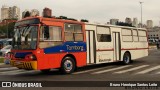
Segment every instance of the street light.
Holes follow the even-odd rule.
[[[142,19],[142,4],[145,2],[139,2],[141,6],[141,29],[143,25],[142,22],[143,22]]]

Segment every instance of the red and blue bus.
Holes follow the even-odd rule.
[[[59,68],[62,73],[67,74],[71,73],[78,67],[82,67],[88,65],[105,63],[121,61],[125,64],[129,64],[132,60],[143,57],[148,55],[148,45],[147,34],[145,29],[131,27],[106,25],[94,24],[86,23],[78,21],[52,18],[38,17],[29,17],[19,21],[15,23],[14,35],[12,44],[13,48],[12,51],[10,64],[20,69],[33,70],[40,70],[43,72],[47,72],[51,69],[55,68]]]

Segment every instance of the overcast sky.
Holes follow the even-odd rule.
[[[141,13],[141,11],[139,1],[145,2],[143,4],[143,23],[146,23],[146,20],[153,20],[155,26],[156,25],[160,25],[160,0],[0,0],[0,7],[2,7],[2,5],[12,6],[16,5],[16,6],[20,7],[21,12],[25,10],[26,9],[30,10],[33,9],[37,9],[42,13],[43,8],[47,7],[52,9],[52,15],[57,16],[63,15],[69,17],[79,19],[87,19],[92,22],[97,22],[104,23],[108,22],[111,18],[116,18],[121,20],[119,21],[124,21],[126,17],[128,17],[132,18],[137,17],[140,23],[141,17],[140,19]]]

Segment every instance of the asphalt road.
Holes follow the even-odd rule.
[[[160,76],[159,78],[160,72],[160,50],[155,50],[150,50],[149,52],[149,56],[147,57],[141,58],[133,62],[132,64],[128,65],[124,65],[120,63],[113,63],[97,65],[80,68],[75,72],[73,74],[67,75],[61,75],[58,70],[54,69],[49,73],[45,74],[40,72],[41,71],[32,71],[34,70],[29,71],[18,69],[14,67],[10,67],[9,65],[0,65],[0,81],[63,81],[88,81],[90,82],[87,82],[92,84],[90,81],[93,81],[99,83],[96,81],[160,81]],[[55,87],[51,89],[57,89],[64,90],[68,89],[69,90],[93,90],[107,90],[105,89],[113,90],[115,89],[124,90],[124,87],[118,88],[120,87],[115,88],[111,87],[95,87],[91,86],[93,87],[69,87],[71,88],[65,87]],[[38,88],[39,89],[37,90],[44,89],[49,89],[51,88]],[[16,88],[17,89],[15,90],[19,89],[21,90],[21,88]],[[9,88],[5,88],[5,90],[7,89],[11,89]],[[150,89],[144,89],[147,90],[152,90]],[[36,90],[37,88],[34,88],[34,90]],[[28,88],[30,89],[32,89],[33,88]],[[159,87],[157,90],[160,89]],[[83,83],[84,82],[80,83],[83,84]],[[14,88],[12,88],[12,89],[16,89]],[[27,88],[23,88],[26,89],[28,89]],[[54,83],[56,82],[51,82]]]

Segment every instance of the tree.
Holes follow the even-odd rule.
[[[29,17],[30,17],[30,13],[31,12],[27,11],[24,16],[24,18]]]
[[[8,38],[12,38],[14,33],[14,25],[15,25],[15,22],[12,22],[12,23],[8,23],[9,24],[3,25],[3,26],[0,26],[0,36],[2,36],[5,35],[6,38],[8,36]],[[9,32],[7,33],[7,32]],[[8,31],[7,31],[8,30]],[[7,35],[8,34],[8,35]]]

